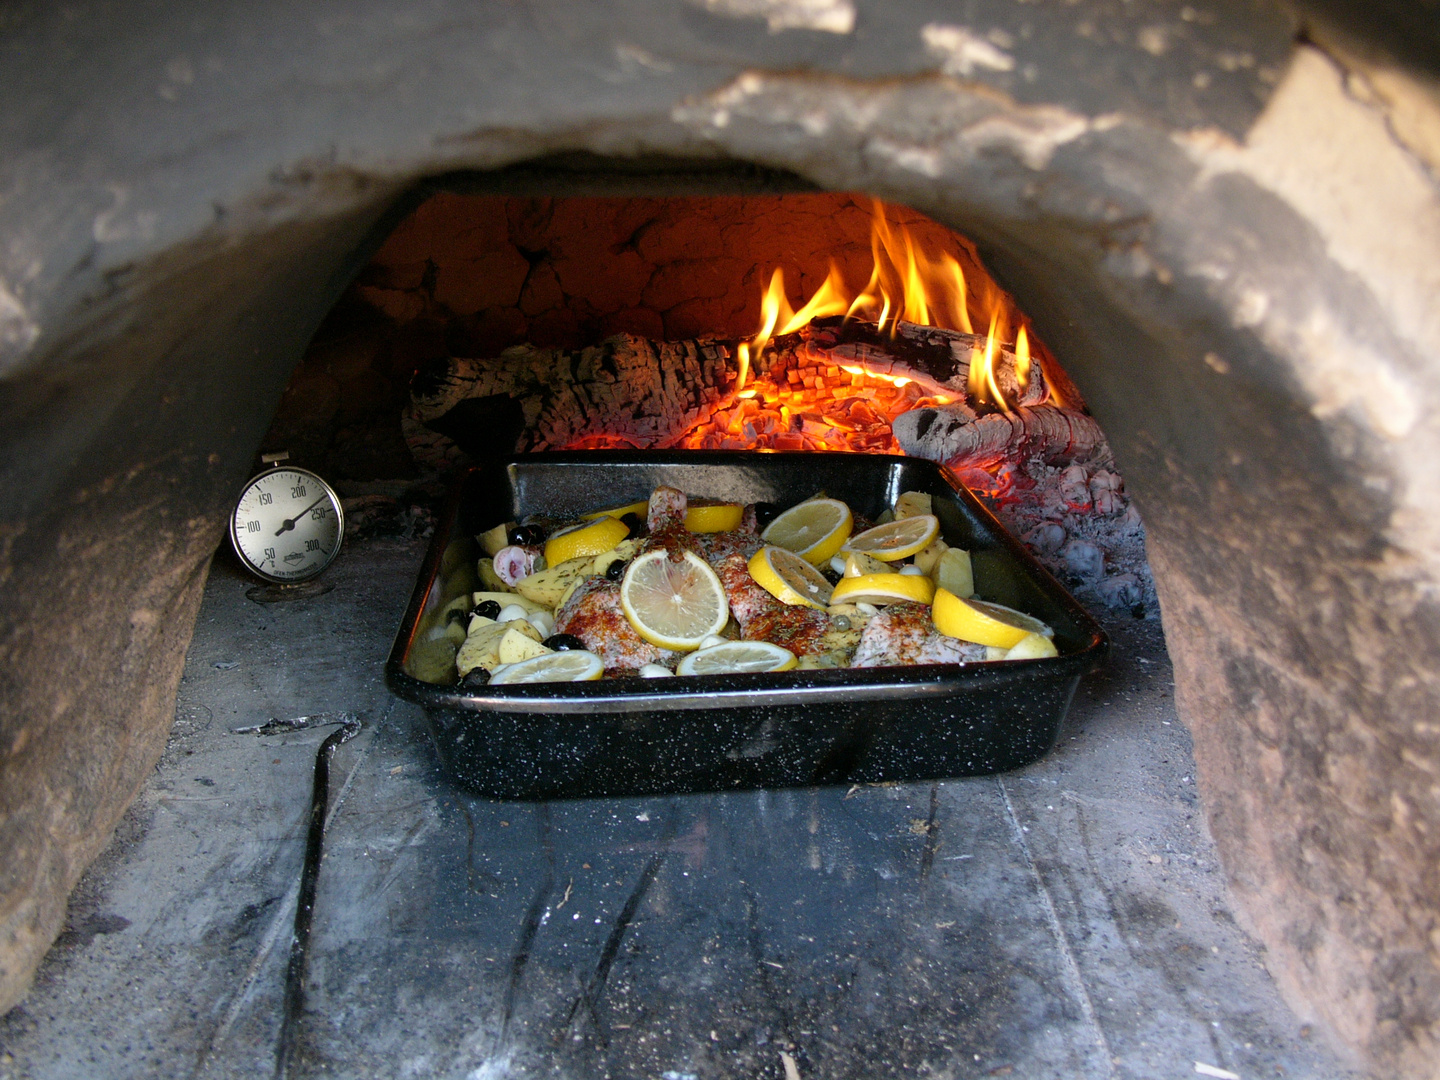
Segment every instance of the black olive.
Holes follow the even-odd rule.
[[[544,543],[545,537],[544,530],[538,526],[533,525],[518,525],[511,528],[507,534],[507,540],[511,545],[522,546],[538,546]]]
[[[774,503],[761,501],[754,504],[757,527],[762,530],[779,514],[779,509]]]
[[[459,685],[461,690],[468,691],[476,690],[487,686],[490,680],[490,674],[483,668],[477,667],[469,671],[461,679]]]
[[[451,609],[446,614],[446,622],[447,626],[453,624],[468,624],[469,619],[469,615],[463,611],[458,609]]]
[[[557,651],[566,651],[585,650],[585,643],[575,635],[561,633],[553,635],[545,639],[542,643],[545,647]]]
[[[646,522],[636,512],[629,512],[621,516],[620,521],[628,526],[627,539],[634,539],[643,535],[646,530]]]
[[[501,611],[501,606],[497,601],[491,600],[487,600],[481,602],[473,607],[469,613],[471,617],[479,616],[491,619],[497,619]]]
[[[835,571],[829,564],[817,568],[825,579],[833,586],[838,585],[842,578],[842,574]]]
[[[626,565],[624,560],[617,558],[610,563],[606,570],[605,575],[608,580],[614,582],[619,582],[623,578]]]

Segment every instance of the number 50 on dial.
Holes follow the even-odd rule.
[[[343,508],[334,490],[320,477],[302,468],[282,467],[259,473],[246,484],[231,515],[230,534],[235,551],[249,570],[269,582],[290,583],[307,580],[320,574],[338,554],[344,531]]]

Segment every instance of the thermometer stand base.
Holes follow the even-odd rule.
[[[323,595],[334,589],[336,583],[317,579],[293,584],[276,584],[256,585],[246,590],[246,597],[255,603],[267,604],[313,598]]]

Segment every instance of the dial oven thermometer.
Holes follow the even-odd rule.
[[[233,547],[247,570],[268,583],[281,586],[295,585],[313,580],[331,564],[339,552],[344,532],[344,512],[338,495],[323,479],[309,470],[281,464],[289,459],[288,453],[262,456],[262,462],[272,466],[251,478],[243,488],[230,518],[230,534]]]

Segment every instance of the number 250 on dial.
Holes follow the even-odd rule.
[[[322,478],[304,469],[282,467],[258,474],[246,484],[231,516],[230,533],[235,550],[248,569],[265,580],[280,583],[304,581],[321,573],[338,554],[344,530],[343,508],[334,490]]]

